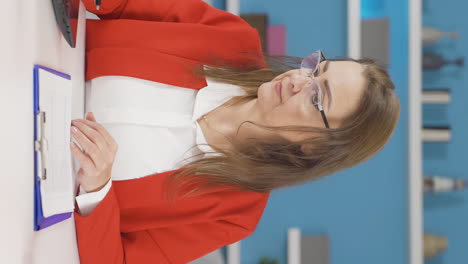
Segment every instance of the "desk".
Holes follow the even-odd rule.
[[[71,48],[63,37],[56,24],[51,0],[19,0],[2,2],[0,21],[1,40],[0,45],[0,116],[2,121],[0,132],[0,163],[2,184],[0,188],[0,258],[0,263],[25,264],[48,264],[79,263],[79,258],[73,217],[38,232],[33,231],[33,175],[34,167],[33,144],[33,64],[37,63],[72,75],[73,97],[72,118],[83,117],[84,104],[85,22],[86,16],[84,4],[80,3],[78,32],[76,49]]]

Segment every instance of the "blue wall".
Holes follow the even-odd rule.
[[[332,264],[373,263],[386,264],[407,263],[408,256],[407,167],[407,103],[407,39],[407,0],[387,0],[383,12],[391,18],[391,64],[388,69],[396,85],[402,104],[401,118],[396,131],[389,143],[384,149],[369,161],[350,169],[304,185],[273,191],[265,212],[254,234],[242,241],[242,264],[256,264],[263,255],[278,258],[281,263],[287,263],[287,228],[292,227],[299,227],[304,235],[329,234]],[[243,0],[241,4],[241,13],[264,12],[269,14],[269,24],[283,24],[287,26],[287,55],[303,57],[318,49],[322,49],[328,57],[345,57],[347,48],[346,13],[346,0],[297,0],[293,1],[273,0]]]
[[[452,139],[450,143],[427,143],[423,145],[424,161],[424,172],[429,175],[442,175],[450,177],[468,179],[468,175],[466,166],[468,159],[466,153],[468,146],[468,123],[466,117],[468,113],[468,87],[466,77],[467,69],[448,66],[437,72],[424,72],[423,77],[423,85],[425,89],[431,89],[442,87],[450,89],[452,96],[452,102],[448,105],[427,105],[423,107],[423,123],[427,125],[450,125],[452,129]],[[448,251],[427,262],[428,264],[443,263],[468,263],[468,252],[466,248],[468,236],[468,191],[444,194],[427,195],[424,200],[424,218],[425,222],[424,231],[446,236],[449,241]],[[448,59],[468,56],[468,43],[467,39],[468,33],[468,22],[466,12],[468,8],[468,2],[460,0],[447,0],[445,1],[425,1],[423,12],[423,24],[441,29],[443,31],[449,31],[458,30],[460,34],[460,40],[444,40],[436,45],[426,46],[423,50],[436,52]]]

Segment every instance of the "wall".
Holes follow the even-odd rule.
[[[282,264],[287,262],[287,229],[292,226],[301,228],[303,234],[329,234],[332,264],[363,263],[375,263],[384,264],[407,263],[408,255],[407,170],[407,60],[407,0],[387,1],[385,12],[391,17],[391,58],[390,73],[396,85],[402,104],[402,114],[396,131],[389,143],[382,151],[365,163],[355,167],[307,184],[273,192],[262,219],[254,234],[242,241],[242,264],[255,264],[264,255],[278,258]],[[346,0],[299,0],[291,1],[269,0],[249,0],[241,2],[241,13],[256,12],[268,12],[270,24],[283,24],[287,26],[287,55],[303,57],[318,49],[322,49],[328,57],[346,56]]]

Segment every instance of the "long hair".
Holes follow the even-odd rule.
[[[271,127],[248,121],[242,123],[248,122],[263,129],[278,131],[314,132],[314,136],[299,142],[268,142],[267,140],[251,138],[242,142],[235,138],[230,140],[231,150],[222,149],[209,145],[217,152],[224,155],[208,155],[202,158],[195,158],[173,174],[169,175],[164,184],[166,197],[173,201],[178,193],[187,188],[186,196],[194,195],[213,187],[228,187],[224,191],[249,191],[266,193],[275,189],[302,184],[356,165],[365,161],[382,149],[394,131],[400,114],[400,103],[394,91],[395,87],[385,69],[369,59],[354,60],[355,59],[328,59],[332,61],[353,61],[363,65],[363,75],[367,82],[357,110],[346,117],[339,128],[320,128],[308,126],[289,126]],[[216,67],[209,66],[194,68],[193,71],[196,76],[210,78],[216,81],[237,85],[245,91],[246,95],[233,97],[232,104],[242,103],[257,98],[257,91],[260,85],[273,79],[278,75],[290,70],[299,68],[302,58],[287,56],[274,56],[263,54],[267,67],[260,69],[247,66],[233,66],[218,60]]]

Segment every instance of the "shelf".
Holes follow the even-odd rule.
[[[423,264],[423,206],[422,201],[423,197],[422,190],[422,133],[421,129],[422,125],[422,68],[421,64],[422,60],[422,5],[421,0],[410,0],[409,3],[409,28],[408,32],[409,46],[409,56],[408,63],[409,67],[408,80],[408,97],[408,108],[409,112],[408,125],[409,129],[408,134],[408,151],[409,155],[408,168],[408,192],[409,204],[408,208],[409,222],[409,264]]]
[[[357,59],[361,57],[361,0],[347,0],[347,33],[347,39],[348,43],[347,52],[347,56],[354,59]]]

